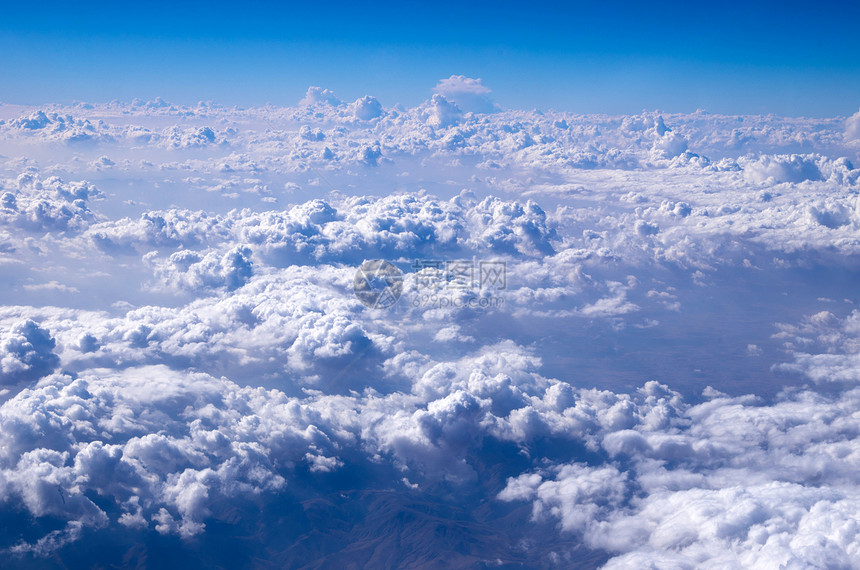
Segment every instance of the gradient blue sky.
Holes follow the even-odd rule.
[[[557,4],[500,0],[495,2],[325,2],[294,4],[253,2],[188,2],[176,7],[167,3],[80,2],[76,3],[15,2],[0,11],[0,102],[32,104],[160,97],[183,104],[209,100],[230,105],[295,104],[310,84],[329,88],[346,101],[371,93],[388,106],[398,102],[410,107],[429,97],[438,79],[456,74],[482,78],[503,107],[553,109],[581,112],[629,113],[649,109],[685,112],[701,108],[713,112],[826,116],[854,114],[860,106],[860,2],[602,2]]]

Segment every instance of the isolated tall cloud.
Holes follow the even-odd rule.
[[[448,127],[457,124],[460,120],[462,116],[462,110],[453,102],[441,95],[435,94],[428,103],[427,110],[427,124],[434,127]]]
[[[308,89],[304,98],[299,101],[299,105],[304,106],[323,103],[334,106],[341,105],[341,100],[336,97],[332,91],[321,87],[311,86]]]
[[[367,121],[380,117],[383,113],[383,109],[381,103],[375,98],[370,96],[366,96],[359,99],[354,103],[354,109],[355,117],[360,120]]]
[[[500,109],[489,96],[492,91],[484,85],[480,78],[476,79],[460,75],[453,75],[448,78],[440,80],[434,89],[435,93],[456,104],[458,108],[465,112],[469,112],[483,114],[496,112]]]
[[[852,142],[860,141],[860,110],[846,120],[845,129],[845,137],[847,141]]]

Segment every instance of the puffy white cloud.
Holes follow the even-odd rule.
[[[108,253],[133,253],[139,250],[148,251],[154,248],[202,245],[217,239],[224,239],[228,234],[220,216],[209,214],[205,212],[173,209],[168,211],[147,211],[136,220],[123,219],[91,225],[87,235],[98,248]]]
[[[11,329],[4,332],[0,342],[0,385],[15,384],[22,381],[31,381],[36,380],[51,373],[59,364],[59,358],[54,352],[56,342],[49,332],[30,319],[15,324]]]
[[[503,501],[526,500],[534,500],[533,518],[537,519],[552,517],[559,519],[562,529],[566,531],[583,531],[595,521],[605,517],[620,507],[627,491],[626,486],[625,475],[612,466],[591,468],[583,465],[570,464],[556,468],[555,479],[545,480],[538,474],[526,474],[509,480],[506,486],[497,497]]]
[[[652,156],[659,158],[674,158],[679,156],[687,150],[688,143],[685,138],[672,131],[668,130],[656,138],[652,147]]]
[[[789,182],[796,183],[811,180],[820,180],[822,175],[813,157],[794,155],[783,155],[779,156],[764,156],[744,166],[744,175],[747,180],[757,183],[774,183]]]
[[[253,274],[250,250],[246,247],[235,247],[223,253],[212,251],[203,254],[190,250],[183,250],[173,253],[165,260],[156,259],[155,251],[144,256],[144,261],[153,265],[157,286],[171,289],[191,291],[199,293],[205,290],[223,288],[229,291],[234,290],[244,285]]]
[[[278,527],[279,540],[243,539],[277,545],[310,540],[320,553],[362,535],[384,535],[382,552],[396,541],[372,526],[388,512],[368,498],[382,488],[400,513],[433,513],[434,524],[453,528],[483,553],[510,543],[509,562],[533,566],[580,559],[564,549],[574,543],[607,553],[609,567],[849,566],[857,557],[856,529],[858,331],[851,259],[859,253],[856,152],[848,120],[643,113],[629,118],[498,110],[480,81],[457,76],[441,81],[432,99],[414,109],[387,109],[369,96],[344,105],[329,91],[311,87],[301,107],[235,109],[212,104],[172,105],[161,101],[4,111],[0,161],[0,262],[6,300],[1,310],[0,498],[29,523],[24,536],[0,533],[1,557],[77,553],[90,538],[179,535],[182,549],[240,535],[249,520]],[[375,257],[387,259],[404,272],[403,297],[388,310],[366,308],[352,294],[355,266]],[[448,282],[445,262],[504,264],[505,288],[491,289],[477,278],[458,289]],[[335,530],[313,543],[316,519],[351,527],[349,538]],[[432,538],[416,552],[455,551]],[[794,386],[775,396],[770,371]],[[770,325],[802,310],[813,315],[791,324]],[[305,522],[284,524],[284,510],[307,516]],[[95,145],[67,147],[81,133]],[[703,391],[701,378],[727,383]]]
[[[498,111],[499,107],[489,97],[491,90],[484,85],[481,79],[468,78],[462,75],[453,75],[448,78],[440,80],[434,89],[435,93],[456,104],[458,108],[465,112],[480,113],[492,113]]]
[[[193,128],[181,128],[177,126],[166,128],[161,134],[162,139],[161,143],[164,147],[175,149],[184,149],[206,147],[223,141],[211,127],[204,126]]]
[[[357,119],[364,121],[368,121],[379,117],[383,114],[383,110],[382,106],[378,100],[371,96],[366,96],[359,99],[354,103],[354,112]]]
[[[92,185],[85,181],[67,183],[55,175],[41,180],[35,169],[29,169],[17,177],[14,183],[8,181],[6,185],[14,190],[0,193],[0,223],[24,230],[36,232],[79,231],[84,229],[96,218],[89,208],[88,202],[92,199],[101,197],[101,193]]]
[[[846,120],[845,127],[845,133],[844,133],[846,140],[853,142],[860,141],[860,110]]]
[[[322,103],[334,106],[339,106],[342,102],[336,97],[332,91],[311,85],[308,89],[304,98],[298,104],[304,106]]]
[[[786,393],[768,405],[749,397],[730,398],[713,390],[706,391],[707,401],[691,406],[652,383],[636,399],[605,400],[600,405],[600,425],[592,425],[593,440],[612,460],[609,465],[562,464],[509,478],[498,498],[504,501],[531,501],[535,520],[556,519],[562,532],[576,533],[591,546],[612,553],[609,568],[631,568],[646,565],[688,567],[774,567],[797,566],[850,567],[860,549],[860,529],[856,524],[860,500],[852,482],[860,453],[860,425],[857,420],[860,392],[856,387],[826,395],[805,390]],[[852,331],[851,340],[856,342],[855,316],[844,322],[815,317],[803,329],[832,330],[834,325]],[[799,353],[796,362],[814,378],[822,369],[806,369],[807,358]],[[835,358],[827,368],[838,376],[841,365]],[[834,336],[823,339],[834,350]]]
[[[488,438],[513,443],[536,454],[537,469],[512,477],[499,496],[502,501],[529,501],[536,521],[558,520],[563,532],[579,533],[590,546],[613,552],[613,566],[674,559],[685,564],[764,564],[771,560],[836,563],[853,558],[858,542],[849,534],[831,535],[856,517],[857,498],[848,492],[858,461],[856,413],[860,400],[858,389],[827,396],[807,391],[788,393],[770,405],[748,397],[730,398],[713,390],[703,404],[691,405],[665,386],[652,381],[631,394],[578,389],[535,373],[541,361],[530,351],[509,343],[487,346],[458,361],[433,361],[414,353],[393,357],[385,364],[385,375],[409,379],[410,390],[352,392],[337,397],[319,362],[354,361],[358,344],[372,337],[339,314],[314,316],[312,311],[296,318],[304,322],[287,354],[299,372],[322,381],[326,389],[298,398],[276,391],[241,386],[203,374],[172,371],[163,366],[88,372],[77,378],[54,376],[8,401],[0,409],[6,427],[2,462],[7,496],[19,497],[35,516],[60,516],[72,529],[117,524],[191,536],[202,532],[217,500],[275,492],[293,480],[292,465],[302,465],[314,475],[355,467],[356,453],[389,460],[412,481],[478,484],[481,475],[478,451]],[[284,298],[253,302],[256,326],[225,342],[225,347],[251,335],[251,348],[288,321],[278,319]],[[607,463],[561,462],[547,467],[538,444],[547,437],[597,450]],[[856,325],[824,315],[801,325],[797,332],[817,330],[832,347],[834,326],[843,330],[843,350],[856,349]],[[149,335],[162,351],[176,351],[181,346],[164,337],[165,327],[154,320]],[[261,292],[275,286],[309,302],[281,277],[247,284]],[[224,299],[213,312],[198,302],[176,324],[196,313],[218,321],[227,305]],[[113,501],[117,509],[106,511],[86,497],[88,488]],[[42,543],[19,544],[19,549],[54,549],[47,535]],[[175,332],[193,342],[188,323]],[[27,487],[24,481],[38,481],[41,487]]]
[[[487,198],[470,211],[470,217],[479,229],[475,238],[478,242],[493,251],[504,253],[522,253],[528,255],[545,255],[554,253],[551,241],[556,237],[555,231],[547,222],[546,214],[536,203],[529,201],[525,204],[504,201],[497,198]]]
[[[113,137],[108,133],[104,131],[101,124],[95,124],[88,119],[81,119],[68,114],[64,115],[56,112],[46,112],[42,110],[37,110],[26,116],[22,116],[9,122],[9,126],[29,134],[38,136],[46,140],[63,142],[69,144],[83,143],[87,144],[112,141]]]
[[[265,392],[240,388],[228,382],[201,375],[180,374],[159,366],[99,377],[89,375],[75,380],[62,376],[51,377],[32,390],[26,390],[3,406],[4,450],[2,461],[5,496],[20,496],[34,517],[49,514],[87,527],[107,524],[108,516],[86,496],[89,489],[115,502],[121,513],[117,522],[124,524],[144,524],[163,531],[189,536],[202,532],[208,505],[217,497],[276,490],[286,484],[275,463],[301,460],[310,448],[322,456],[332,443],[320,432],[299,418],[302,411],[290,408],[285,399],[280,405],[267,401]]]
[[[449,127],[458,123],[462,115],[462,110],[454,103],[450,101],[443,96],[437,94],[432,97],[427,106],[426,118],[426,122],[429,126],[442,128]]]

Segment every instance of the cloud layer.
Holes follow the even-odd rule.
[[[860,554],[858,499],[860,302],[856,292],[860,178],[854,120],[650,113],[616,117],[502,110],[479,79],[452,75],[417,108],[387,107],[370,95],[348,103],[314,86],[296,107],[227,108],[212,104],[173,105],[162,100],[29,108],[0,105],[0,273],[5,297],[0,310],[0,509],[3,566],[100,564],[133,565],[141,559],[196,559],[191,566],[265,559],[280,566],[335,565],[473,567],[498,563],[536,567],[855,567]],[[386,259],[403,274],[402,297],[389,309],[367,308],[354,294],[355,268],[368,259]]]

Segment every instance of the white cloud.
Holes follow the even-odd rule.
[[[845,127],[845,132],[844,134],[847,141],[852,142],[860,141],[860,110],[846,120]]]
[[[183,250],[173,253],[165,260],[158,260],[154,252],[144,255],[143,260],[153,266],[158,286],[181,291],[189,291],[200,293],[206,290],[222,288],[231,291],[243,286],[253,274],[250,250],[246,247],[235,247],[223,253],[211,251],[204,254],[189,250]]]
[[[430,100],[427,107],[427,116],[426,123],[431,126],[441,128],[449,127],[458,123],[462,115],[462,110],[454,103],[450,101],[443,96],[436,94]]]
[[[23,230],[36,232],[57,231],[81,231],[96,218],[90,210],[88,203],[92,198],[101,198],[101,193],[86,181],[67,183],[55,175],[41,180],[36,171],[28,169],[17,177],[15,182],[7,181],[6,186],[15,188],[0,195],[0,224],[13,226]]]
[[[46,283],[32,284],[26,284],[23,286],[26,291],[56,291],[68,293],[77,293],[81,292],[77,288],[68,286],[60,283],[54,280]]]
[[[389,512],[432,513],[433,523],[402,529],[427,552],[454,551],[427,529],[444,528],[483,553],[509,548],[500,560],[529,566],[574,559],[569,544],[607,551],[610,567],[849,566],[857,557],[857,443],[859,326],[851,260],[859,253],[856,153],[848,120],[645,113],[618,117],[499,110],[481,81],[455,76],[441,82],[431,100],[412,109],[383,107],[370,95],[344,105],[329,91],[312,87],[300,107],[228,108],[214,104],[172,105],[162,101],[5,109],[0,124],[0,261],[6,301],[0,309],[0,419],[0,498],[35,524],[1,536],[2,557],[76,553],[100,537],[138,541],[144,531],[184,537],[179,548],[241,536],[249,519],[279,529],[278,545],[305,541],[320,552],[361,535],[383,534],[380,553],[397,541],[397,533],[376,533],[375,521]],[[404,271],[403,297],[389,310],[367,309],[352,294],[355,266],[380,257]],[[444,263],[505,263],[504,289],[449,288]],[[353,530],[320,536],[281,517],[285,505]],[[448,305],[420,306],[420,293],[443,295]],[[480,298],[505,301],[493,307],[454,306]],[[260,534],[242,542],[269,544]]]
[[[384,113],[382,106],[378,100],[371,96],[366,96],[359,99],[354,103],[354,109],[355,117],[360,120],[367,121],[380,117]]]
[[[789,564],[850,568],[860,549],[860,533],[853,522],[860,512],[860,497],[853,488],[852,476],[859,458],[857,443],[860,390],[853,388],[827,396],[806,390],[785,394],[771,404],[763,404],[750,397],[730,398],[713,390],[705,403],[691,406],[651,385],[644,400],[627,400],[625,420],[602,421],[594,441],[619,463],[593,467],[575,463],[558,465],[510,478],[498,498],[504,501],[532,501],[534,519],[556,519],[562,532],[574,532],[592,546],[613,553],[609,568],[633,568],[641,565],[771,567]],[[851,328],[856,316],[849,321],[824,324],[821,318],[811,321],[812,326]],[[600,407],[607,411],[619,407],[606,402]],[[839,372],[838,363],[829,370]],[[797,362],[806,362],[802,353]]]
[[[336,97],[332,91],[318,87],[313,86],[309,87],[305,96],[298,104],[304,106],[323,103],[334,106],[339,106],[342,102]]]
[[[57,375],[6,403],[2,409],[4,432],[3,477],[6,496],[19,496],[35,517],[50,514],[84,526],[104,526],[109,517],[85,495],[91,489],[117,502],[124,524],[146,524],[158,530],[188,536],[203,532],[208,505],[219,497],[278,490],[286,484],[276,462],[302,461],[308,449],[315,449],[315,465],[326,461],[325,450],[331,450],[331,440],[300,418],[301,412],[284,400],[281,405],[266,400],[265,393],[199,374],[181,374],[162,367],[152,367],[99,376],[86,376],[75,380]],[[111,444],[101,442],[101,433],[110,433]]]
[[[454,103],[464,112],[480,113],[492,113],[498,111],[499,107],[489,97],[491,90],[484,85],[481,79],[470,78],[462,75],[453,75],[448,78],[440,80],[434,89],[435,93]]]
[[[59,359],[54,352],[56,342],[49,332],[30,319],[15,324],[10,330],[5,331],[0,339],[0,385],[6,385],[15,384],[22,381],[34,381],[52,372],[59,363]]]
[[[757,183],[774,183],[789,182],[796,183],[808,180],[820,180],[822,175],[813,157],[794,155],[783,155],[779,156],[763,156],[757,160],[744,165],[744,175],[747,180]]]

